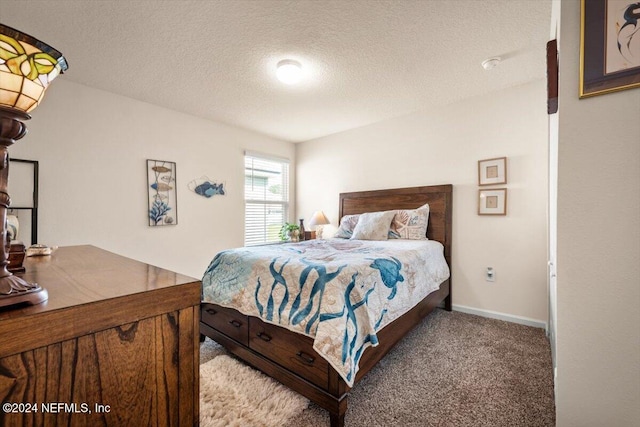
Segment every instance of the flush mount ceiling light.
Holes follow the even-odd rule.
[[[283,83],[290,85],[298,83],[302,78],[302,68],[301,64],[297,61],[289,59],[278,61],[276,74],[278,79]]]
[[[490,70],[494,68],[500,63],[501,59],[500,57],[493,57],[485,60],[481,62],[482,67],[486,70]]]

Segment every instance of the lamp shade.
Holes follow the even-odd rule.
[[[314,212],[309,223],[310,226],[325,225],[330,223],[326,216],[325,215],[322,211],[317,211],[315,212]]]
[[[48,86],[59,74],[64,72],[68,67],[66,60],[60,52],[40,41],[30,36],[0,23],[0,107],[15,108],[26,113],[36,108],[43,97]]]

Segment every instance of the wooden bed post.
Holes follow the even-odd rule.
[[[330,413],[330,427],[344,427],[345,412],[340,415]]]
[[[444,217],[446,225],[444,247],[445,245],[445,258],[449,267],[450,272],[449,283],[449,292],[444,301],[446,311],[452,311],[452,266],[451,257],[452,231],[453,189],[452,184],[444,194],[445,200],[445,208]]]
[[[329,410],[330,416],[330,427],[344,427],[345,414],[347,410],[348,390],[346,383],[340,376],[336,370],[329,366],[328,373],[328,391],[336,400],[336,406],[333,410]]]
[[[449,293],[449,294],[445,299],[444,304],[445,302],[445,310],[448,311],[452,311],[452,300],[451,293]]]

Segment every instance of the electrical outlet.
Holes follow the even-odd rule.
[[[495,280],[495,272],[493,268],[491,267],[487,267],[485,279],[487,280],[485,281],[494,282]]]

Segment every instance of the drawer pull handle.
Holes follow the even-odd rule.
[[[242,325],[242,323],[234,319],[228,322],[233,326],[237,328],[240,328]]]
[[[257,337],[267,342],[271,341],[272,337],[265,333],[261,332],[259,332],[258,334],[257,332]]]
[[[213,315],[217,314],[217,311],[215,309],[211,308],[207,308],[205,311],[209,314]]]
[[[313,364],[314,360],[315,362],[315,357],[301,351],[299,351],[296,355],[304,362],[309,364]]]

